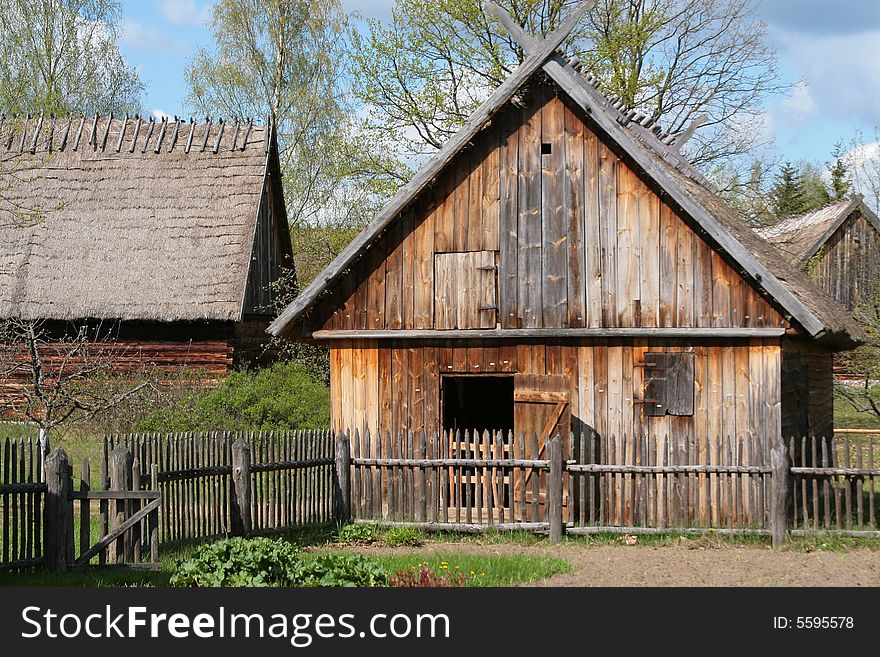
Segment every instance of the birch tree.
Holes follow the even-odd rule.
[[[127,64],[118,49],[118,24],[121,16],[119,3],[112,0],[4,0],[0,5],[0,87],[0,102],[5,113],[60,115],[75,113],[135,112],[140,110],[143,86],[135,69]]]

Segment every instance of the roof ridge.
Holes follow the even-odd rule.
[[[38,115],[0,114],[0,153],[16,150],[20,153],[79,151],[82,147],[91,147],[93,151],[121,153],[124,148],[130,153],[139,152],[144,155],[148,150],[154,153],[171,152],[176,148],[188,154],[191,150],[195,133],[200,131],[204,139],[213,138],[210,147],[199,151],[209,150],[213,154],[223,151],[244,151],[248,143],[248,137],[253,129],[271,130],[271,119],[259,125],[250,117],[236,117],[231,121],[224,121],[222,117],[215,124],[209,115],[204,122],[197,122],[192,115],[188,120],[178,116],[144,117],[139,113],[117,117],[111,112],[107,114],[71,114],[61,117]],[[269,148],[269,138],[251,142],[251,146]],[[225,127],[234,128],[226,132]]]
[[[615,111],[619,122],[625,126],[634,123],[651,131],[659,140],[672,139],[679,133],[669,133],[663,130],[658,120],[630,106],[619,96],[610,96],[603,91],[601,78],[595,72],[589,69],[575,56],[567,55],[562,49],[556,50],[567,62],[607,103],[609,108]]]
[[[631,107],[618,96],[611,97],[603,91],[601,79],[595,72],[589,70],[574,56],[570,56],[558,49],[557,51],[588,88],[603,104],[604,108],[616,122],[632,133],[634,137],[683,174],[708,188],[714,192],[718,192],[717,187],[697,169],[679,149],[682,145],[704,121],[696,118],[695,123],[684,130],[673,133],[663,130],[658,120],[646,115]],[[683,141],[679,144],[678,139],[683,137]]]

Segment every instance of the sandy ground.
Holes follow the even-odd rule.
[[[728,545],[691,541],[682,546],[659,547],[635,545],[594,546],[568,543],[555,546],[545,545],[448,543],[430,542],[420,549],[426,553],[528,554],[557,556],[570,562],[574,568],[572,572],[553,576],[528,586],[880,586],[880,552],[861,548],[845,552],[826,552],[774,551],[766,547],[736,547]],[[411,552],[413,548],[367,548],[366,551]]]

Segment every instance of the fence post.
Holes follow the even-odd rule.
[[[350,521],[351,507],[351,492],[350,485],[351,459],[350,442],[348,436],[341,432],[337,436],[336,440],[334,478],[334,488],[335,514],[337,522],[344,524]]]
[[[242,436],[233,442],[231,449],[232,463],[232,489],[230,493],[230,524],[233,535],[240,536],[249,536],[252,530],[251,507],[251,478],[250,474],[251,464],[250,448],[248,443]]]
[[[784,440],[780,437],[771,451],[771,480],[770,523],[772,542],[772,547],[781,547],[785,541],[787,530],[788,481],[790,469],[788,453]]]
[[[561,540],[563,528],[562,522],[563,490],[563,448],[562,437],[558,433],[549,440],[548,456],[550,463],[548,482],[548,498],[547,511],[549,523],[549,538],[551,543],[556,543]]]
[[[51,571],[65,571],[68,563],[69,543],[72,547],[73,504],[70,496],[72,489],[72,477],[70,460],[63,448],[59,448],[48,454],[45,460],[45,480],[47,488],[44,510],[43,537],[46,568]]]
[[[131,453],[121,442],[112,451],[109,456],[110,491],[131,491],[131,475],[133,460]],[[130,556],[131,546],[130,532],[126,532],[108,546],[108,562],[112,564],[125,564],[126,555]],[[111,531],[125,522],[128,508],[126,500],[118,499],[115,503],[115,508],[111,508],[109,514]]]
[[[150,514],[148,523],[149,531],[150,553],[150,559],[151,563],[159,563],[159,511],[158,508]],[[158,481],[158,465],[154,463],[150,467],[151,485],[152,491],[161,493]]]

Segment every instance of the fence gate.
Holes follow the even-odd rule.
[[[46,458],[46,566],[54,570],[63,570],[69,567],[87,567],[96,556],[99,566],[111,565],[151,569],[159,569],[158,531],[161,494],[156,483],[158,472],[157,466],[151,466],[151,490],[142,490],[138,464],[125,447],[120,446],[109,455],[109,467],[101,467],[101,490],[91,491],[89,461],[85,458],[80,469],[79,490],[73,488],[73,468],[64,450],[55,451]],[[97,523],[92,521],[97,506]]]

